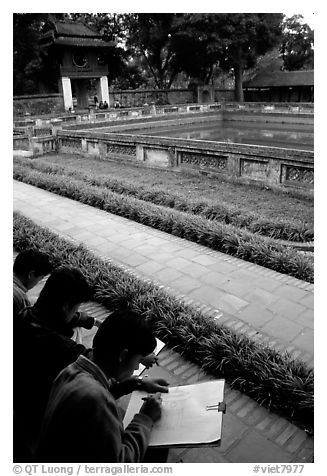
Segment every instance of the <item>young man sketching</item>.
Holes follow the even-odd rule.
[[[152,426],[161,417],[161,400],[158,394],[150,397],[144,403],[127,428],[123,428],[121,411],[115,399],[137,388],[150,392],[168,392],[167,383],[163,380],[141,380],[131,377],[143,358],[155,349],[156,341],[152,333],[142,318],[130,310],[116,311],[101,324],[93,341],[93,353],[87,356],[81,355],[75,362],[64,369],[58,376],[53,384],[44,419],[36,458],[38,462],[128,462],[135,463],[144,461]]]

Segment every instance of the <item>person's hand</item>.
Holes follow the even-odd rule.
[[[169,383],[165,380],[161,378],[155,379],[142,378],[142,390],[143,390],[149,393],[154,393],[159,392],[164,393],[168,393],[169,391],[168,387]]]
[[[162,410],[162,402],[161,395],[160,393],[156,393],[156,394],[145,397],[144,400],[145,400],[140,410],[140,413],[148,416],[155,422],[160,419]]]
[[[141,360],[141,364],[143,364],[146,368],[150,368],[151,367],[155,364],[158,364],[158,360],[157,356],[153,353],[150,354],[146,356]]]

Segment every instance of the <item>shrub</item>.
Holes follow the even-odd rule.
[[[133,197],[121,195],[110,191],[103,187],[96,187],[88,184],[84,181],[65,177],[46,174],[38,171],[30,170],[22,166],[16,166],[14,172],[14,178],[50,191],[99,208],[189,240],[228,254],[313,283],[313,259],[294,250],[287,248],[266,237],[257,236],[246,230],[239,229],[232,225],[228,225],[206,219],[202,217],[152,204]]]
[[[90,175],[79,171],[68,166],[49,165],[36,160],[27,162],[19,158],[15,158],[14,163],[32,169],[45,173],[54,175],[71,177],[76,179],[85,181],[91,185],[95,186],[104,187],[119,194],[130,195],[142,200],[166,207],[202,216],[208,219],[218,221],[236,226],[241,228],[245,228],[254,233],[258,233],[265,236],[276,239],[280,239],[298,242],[305,242],[313,240],[313,229],[302,223],[275,219],[270,221],[261,217],[257,214],[243,211],[227,203],[214,203],[207,200],[201,200],[187,199],[182,195],[176,192],[172,193],[158,187],[152,187],[147,189],[143,186],[138,185],[125,181],[120,181],[103,175],[97,174]]]

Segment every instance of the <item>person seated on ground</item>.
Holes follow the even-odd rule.
[[[141,359],[152,352],[156,345],[156,340],[144,319],[132,311],[126,309],[113,312],[100,326],[93,340],[93,351],[89,356],[81,355],[75,362],[64,369],[54,381],[46,410],[40,435],[36,460],[40,462],[87,462],[91,463],[110,462],[124,462],[137,463],[143,461],[148,444],[152,426],[161,417],[161,407],[160,396],[156,395],[150,396],[124,431],[121,412],[116,402],[117,396],[121,396],[117,382],[121,382],[121,386],[131,381],[130,377],[138,367]],[[168,392],[167,383],[163,380],[152,381],[145,379],[139,381],[138,388],[151,393],[158,392]],[[124,393],[128,393],[134,389],[129,385],[125,386]]]
[[[104,105],[103,101],[100,101],[99,105],[99,109],[104,109]]]
[[[117,109],[115,108],[120,108],[121,106],[120,102],[117,100],[116,100],[114,104],[114,108]]]
[[[76,320],[76,314],[81,303],[89,300],[92,295],[90,286],[79,269],[68,267],[61,267],[53,271],[43,287],[37,300],[34,305],[21,311],[21,317],[14,329],[13,338],[14,349],[13,356],[13,371],[15,419],[18,427],[26,430],[24,438],[31,452],[36,448],[34,447],[53,380],[63,368],[75,361],[80,354],[87,354],[91,350],[72,340],[73,326],[78,324]],[[125,382],[120,391],[124,394],[124,385],[130,385],[132,389],[136,388],[137,381],[134,377],[129,384]]]
[[[17,421],[22,428],[26,428],[27,443],[32,451],[39,429],[53,380],[64,367],[75,361],[78,356],[86,350],[84,346],[75,342],[70,338],[73,334],[72,324],[79,305],[91,297],[91,290],[84,276],[78,269],[63,267],[53,271],[47,280],[35,304],[21,311],[19,321],[13,332],[13,361],[14,407]]]
[[[16,256],[13,267],[13,315],[15,320],[21,310],[31,304],[26,292],[36,286],[50,271],[49,257],[44,253],[32,249],[28,249],[21,252]]]
[[[104,101],[103,105],[103,109],[108,109],[109,106],[108,105],[107,101]]]

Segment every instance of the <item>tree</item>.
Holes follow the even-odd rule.
[[[42,27],[47,18],[47,14],[30,13],[26,14],[18,14],[14,13],[13,18],[13,87],[14,95],[29,94],[38,92],[39,79],[42,74],[42,70],[43,54],[38,44],[39,35]]]
[[[127,45],[134,54],[143,57],[150,72],[154,80],[156,87],[160,89],[169,89],[177,75],[181,70],[179,63],[176,60],[176,55],[173,46],[172,38],[178,27],[177,20],[182,14],[165,13],[161,14],[155,14],[142,13],[126,15],[125,20],[125,26],[128,33]]]
[[[226,72],[233,72],[235,83],[235,97],[237,101],[243,101],[242,79],[244,71],[254,66],[258,57],[264,54],[278,44],[281,37],[281,23],[283,18],[283,14],[250,14],[246,13],[218,14],[196,14],[187,14],[180,20],[179,29],[175,35],[175,48],[179,64],[184,71],[204,82],[208,82],[213,79],[214,70],[222,70]]]
[[[280,50],[283,60],[283,69],[291,71],[294,70],[313,69],[314,65],[314,32],[309,25],[303,22],[303,15],[294,15],[289,18],[285,17],[283,23],[283,33],[282,44]]]
[[[242,86],[243,74],[245,70],[254,66],[258,57],[264,54],[270,50],[280,41],[281,35],[281,28],[282,14],[269,13],[255,14],[241,13],[243,14],[219,14],[217,21],[218,30],[223,46],[223,53],[220,59],[220,67],[227,71],[233,70],[235,79],[235,99],[242,102],[244,99]]]
[[[180,69],[189,75],[192,79],[202,83],[207,84],[212,80],[215,68],[219,63],[219,59],[222,52],[222,47],[221,38],[217,35],[216,20],[216,15],[206,14],[185,14],[175,20],[175,31],[172,40],[172,47],[175,54],[175,60],[178,64]]]

